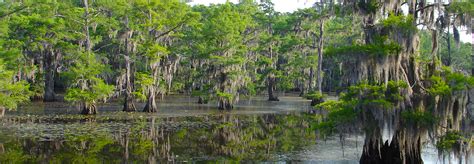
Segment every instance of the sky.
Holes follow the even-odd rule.
[[[283,12],[292,12],[300,8],[307,8],[313,6],[311,5],[320,0],[272,0],[275,6],[274,6],[276,11]],[[194,1],[189,3],[190,5],[201,4],[207,5],[212,4],[224,3],[228,0],[192,0]],[[461,29],[460,34],[460,38],[462,42],[467,42],[473,44],[474,42],[474,35],[470,34],[466,34],[466,29]],[[239,0],[229,0],[229,1],[234,3],[238,3]]]

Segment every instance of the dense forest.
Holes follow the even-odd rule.
[[[42,0],[7,0],[0,3],[0,113],[17,108],[20,104],[32,101],[63,101],[79,104],[82,114],[92,115],[97,113],[99,104],[118,100],[123,106],[122,111],[131,112],[158,112],[157,101],[171,94],[181,94],[195,96],[198,104],[215,103],[218,109],[230,110],[241,98],[256,95],[266,95],[269,101],[279,101],[278,96],[288,92],[295,92],[310,100],[315,110],[326,110],[330,113],[316,126],[323,133],[343,133],[353,129],[355,119],[361,119],[366,138],[361,162],[372,163],[395,161],[402,163],[421,163],[420,148],[425,133],[430,129],[434,136],[440,137],[439,148],[459,148],[464,151],[472,143],[467,119],[473,108],[474,65],[471,44],[460,42],[460,36],[471,30],[471,19],[474,14],[474,4],[473,0],[448,2],[419,0],[396,1],[374,0],[353,1],[349,0],[316,2],[311,8],[301,9],[291,13],[276,12],[272,0],[241,0],[238,4],[231,3],[189,6],[185,1],[171,0],[74,0],[64,1]],[[390,144],[382,140],[381,131],[387,119],[395,132]],[[326,100],[327,94],[339,94],[339,100]],[[144,109],[137,109],[136,103],[145,103]]]

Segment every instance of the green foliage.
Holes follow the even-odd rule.
[[[322,99],[327,96],[325,95],[324,95],[318,92],[312,91],[314,92],[310,92],[303,96],[305,98],[309,100],[317,100]]]
[[[249,50],[253,50],[256,48],[245,44],[246,40],[251,34],[246,33],[249,30],[256,27],[252,15],[256,11],[255,4],[248,2],[243,2],[239,4],[233,4],[228,2],[224,4],[214,5],[207,7],[198,7],[194,10],[199,10],[202,15],[199,26],[194,26],[193,29],[186,31],[192,46],[191,55],[194,59],[200,63],[200,67],[195,70],[199,72],[193,78],[203,84],[211,84],[208,90],[193,91],[195,95],[199,94],[202,99],[203,97],[214,98],[218,97],[226,99],[233,103],[234,98],[239,95],[238,92],[242,92],[250,94],[255,91],[253,85],[248,85],[253,79],[249,78],[249,73],[245,70],[246,66],[256,65],[253,61],[249,61],[247,54]],[[207,96],[201,96],[204,94],[212,94]]]
[[[442,96],[449,95],[454,91],[458,91],[465,90],[474,86],[474,77],[470,76],[467,76],[463,74],[458,72],[454,72],[448,67],[443,67],[443,68],[439,73],[438,71],[439,76],[435,75],[431,77],[430,78],[431,85],[427,88],[428,93],[435,96],[438,95]]]
[[[390,28],[391,29],[400,31],[406,36],[410,34],[413,34],[417,29],[415,25],[414,24],[414,19],[412,15],[408,15],[406,16],[402,14],[400,15],[396,15],[392,13],[393,14],[389,14],[388,18],[385,19],[381,21],[382,25],[386,28]]]
[[[369,0],[367,1],[359,1],[357,4],[359,8],[368,13],[370,13],[375,14],[380,7],[381,6],[379,2],[376,0]]]
[[[404,98],[400,94],[401,89],[408,87],[406,83],[399,81],[391,81],[385,85],[371,85],[365,82],[359,84],[354,86],[350,86],[347,93],[341,95],[341,100],[348,102],[352,102],[356,106],[364,108],[381,108],[385,109],[392,108],[398,102]]]
[[[229,93],[217,91],[216,96],[222,98],[226,100],[233,101],[234,97],[235,96],[231,93]]]
[[[317,124],[316,128],[325,135],[329,135],[343,128],[350,127],[353,123],[361,110],[376,109],[381,108],[385,109],[394,107],[395,104],[404,98],[400,95],[401,89],[408,87],[406,83],[399,81],[390,81],[386,84],[378,85],[370,85],[365,82],[350,87],[346,93],[341,93],[338,100],[328,100],[315,106],[316,109],[328,110],[328,114],[324,121]],[[425,121],[425,116],[415,115],[410,115],[406,114],[409,119],[417,121]]]
[[[90,53],[82,53],[78,55],[79,57],[74,65],[70,69],[65,75],[70,79],[70,86],[67,90],[65,97],[66,100],[72,102],[78,102],[93,103],[98,100],[107,98],[111,95],[114,89],[113,85],[108,85],[101,79],[97,76],[106,68],[103,64],[98,62],[95,55]]]
[[[336,132],[340,129],[344,127],[350,126],[350,125],[355,119],[357,115],[357,113],[352,103],[352,102],[343,101],[339,100],[338,101],[334,100],[329,100],[315,106],[315,108],[326,110],[329,112],[324,121],[320,122],[316,125],[316,129],[325,136],[330,135]]]
[[[438,56],[438,59],[445,63],[450,59],[450,67],[454,70],[460,70],[463,72],[470,72],[473,67],[473,64],[471,60],[466,60],[471,58],[472,46],[470,43],[459,43],[458,47],[452,46],[448,53],[448,48],[447,44],[448,44],[446,40],[440,38],[450,37],[450,45],[457,45],[456,44],[453,38],[454,37],[451,33],[449,36],[445,33],[438,36],[440,40],[438,44],[438,51],[434,53]],[[430,31],[424,30],[420,30],[418,33],[420,37],[420,54],[419,58],[421,59],[421,64],[430,63],[432,59],[432,35]]]
[[[6,69],[4,63],[2,59],[0,59],[0,107],[4,107],[12,110],[17,108],[19,104],[29,101],[29,97],[31,94],[28,83],[25,81],[14,81],[14,72]]]
[[[212,86],[208,85],[204,85],[203,87],[198,90],[193,90],[191,95],[195,97],[200,97],[206,100],[209,100],[209,96],[212,94],[208,92],[210,92],[210,87]]]
[[[465,16],[474,16],[474,4],[472,0],[457,0],[450,2],[450,3],[447,7],[447,11],[451,13],[460,14],[460,15],[465,14]]]
[[[438,122],[438,118],[437,118],[430,113],[417,110],[418,111],[406,111],[402,112],[402,118],[409,123],[415,124],[420,126],[423,127],[429,127],[434,125]]]
[[[439,95],[444,96],[442,95],[447,95],[451,94],[451,89],[449,86],[441,77],[437,76],[433,76],[428,80],[430,80],[432,84],[431,85],[427,90],[429,94],[434,96]]]
[[[466,90],[467,89],[474,86],[474,77],[467,75],[467,76],[463,74],[458,72],[454,72],[449,69],[451,68],[447,68],[445,67],[442,74],[445,76],[446,83],[448,83],[449,84],[451,89],[454,91]]]
[[[328,100],[324,102],[317,105],[316,108],[319,108],[330,111],[330,110],[343,108],[344,106],[344,102],[342,101],[330,100]]]
[[[460,132],[454,131],[448,131],[446,134],[439,138],[441,139],[436,143],[436,146],[439,150],[446,151],[452,150],[462,144],[469,142],[469,139],[464,137]]]
[[[404,98],[400,95],[401,89],[408,88],[408,84],[404,82],[400,81],[390,81],[387,83],[386,90],[386,98],[391,102],[395,102],[404,100],[402,99]]]
[[[155,85],[155,81],[152,76],[148,73],[141,72],[137,72],[135,76],[135,82],[136,88],[134,92],[133,93],[138,99],[143,101],[147,99],[147,92],[149,88],[154,86]]]
[[[394,42],[384,43],[383,41],[377,42],[372,44],[356,45],[336,47],[330,47],[326,48],[324,54],[328,56],[343,55],[366,55],[372,57],[382,57],[392,55],[396,55],[401,49],[400,45]]]

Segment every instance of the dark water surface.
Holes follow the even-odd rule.
[[[281,102],[269,102],[263,97],[241,100],[233,111],[218,111],[213,104],[205,105],[194,104],[195,99],[179,96],[173,96],[159,102],[159,112],[154,114],[140,113],[128,113],[120,112],[121,106],[117,103],[105,104],[100,107],[100,115],[88,117],[78,115],[79,111],[75,106],[59,103],[33,103],[25,106],[16,111],[7,112],[6,116],[0,120],[0,163],[124,163],[146,163],[201,162],[216,161],[220,162],[243,161],[322,163],[357,163],[361,154],[364,139],[362,134],[345,135],[342,141],[338,135],[322,140],[312,127],[321,116],[309,113],[310,107],[308,101],[297,97],[280,97]],[[425,163],[439,163],[439,158],[433,146],[429,144],[424,147],[423,156]],[[139,109],[144,105],[138,104]]]

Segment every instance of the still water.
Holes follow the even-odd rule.
[[[218,111],[213,104],[205,105],[197,105],[195,99],[179,96],[173,96],[159,102],[159,112],[152,114],[138,112],[134,113],[117,112],[122,108],[119,103],[102,104],[100,108],[100,114],[89,117],[78,115],[79,110],[71,105],[59,103],[33,103],[25,106],[16,111],[7,112],[6,116],[0,120],[0,163],[125,163],[150,163],[215,162],[250,161],[273,162],[283,163],[290,162],[313,163],[357,163],[361,154],[364,138],[363,133],[355,132],[351,134],[330,136],[324,138],[317,133],[313,126],[321,116],[310,113],[311,109],[309,101],[296,97],[280,97],[280,102],[268,102],[262,97],[242,100],[233,111]],[[429,144],[425,144],[422,155],[425,163],[440,163],[436,150]],[[138,110],[144,105],[138,104]]]

